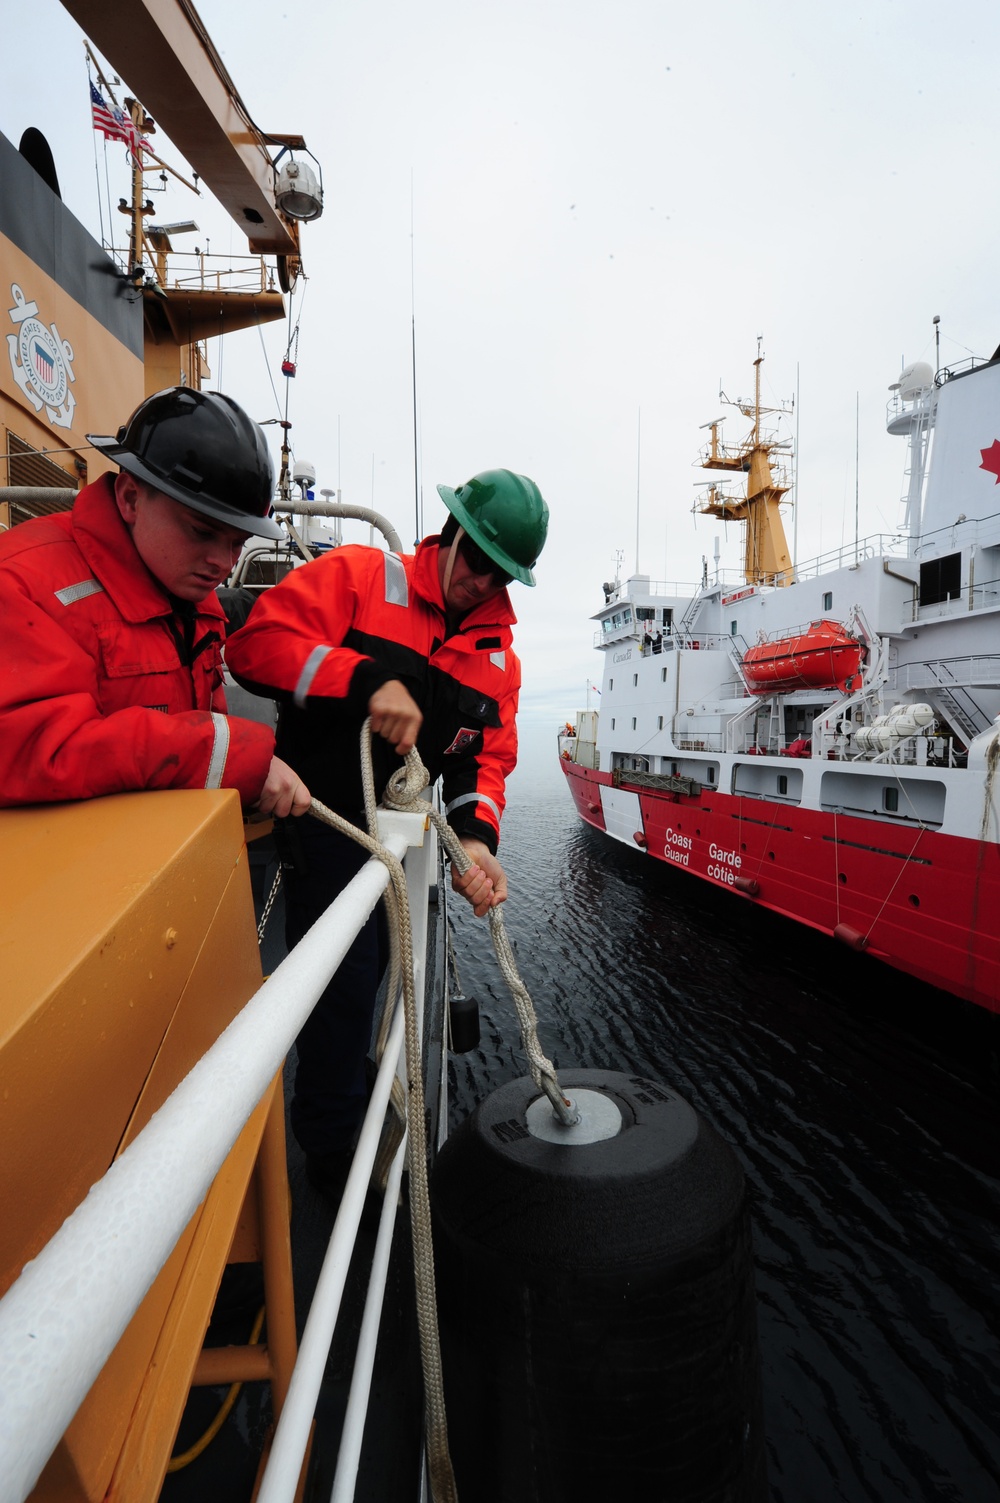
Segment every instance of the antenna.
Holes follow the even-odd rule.
[[[415,274],[414,251],[414,190],[413,171],[411,167],[411,373],[413,418],[413,459],[414,465],[415,545],[422,539],[421,499],[418,468],[418,438],[415,327]]]
[[[639,574],[639,530],[640,508],[641,472],[641,407],[638,411],[637,441],[636,512],[636,536],[635,575]]]
[[[859,394],[856,390],[856,443],[855,466],[855,563],[858,563],[859,551]]]

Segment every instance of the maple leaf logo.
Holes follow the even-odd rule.
[[[996,478],[995,484],[1000,484],[1000,440],[994,440],[990,448],[981,450],[982,461],[980,468],[994,474]]]

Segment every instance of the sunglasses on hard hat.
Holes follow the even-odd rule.
[[[491,575],[498,586],[502,587],[512,582],[513,576],[497,566],[491,557],[466,534],[459,540],[459,552],[471,572],[476,575]]]

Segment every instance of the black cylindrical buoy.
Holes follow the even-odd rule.
[[[764,1503],[766,1488],[750,1232],[743,1173],[732,1150],[684,1100],[660,1085],[614,1072],[574,1071],[560,1078],[583,1117],[579,1128],[562,1128],[530,1079],[516,1080],[493,1093],[439,1151],[432,1186],[439,1305],[449,1433],[459,1495],[480,1503],[615,1503],[619,1498],[661,1503]]]

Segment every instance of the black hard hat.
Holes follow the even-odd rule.
[[[128,473],[178,501],[222,523],[259,536],[274,539],[285,536],[277,523],[269,516],[274,481],[271,460],[261,429],[234,401],[220,393],[176,386],[155,394],[141,404],[114,437],[87,435],[89,442]]]

